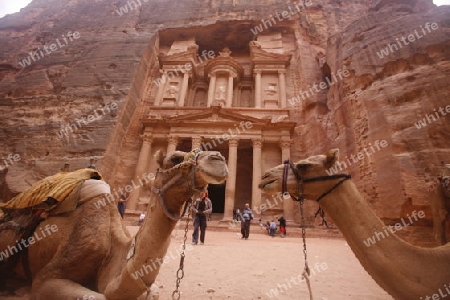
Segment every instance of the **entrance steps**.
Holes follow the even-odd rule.
[[[210,231],[233,232],[240,233],[240,222],[231,220],[227,221],[222,220],[223,218],[223,214],[212,214],[211,219],[208,221],[207,230]],[[339,238],[343,238],[342,233],[336,228],[324,228],[320,227],[310,227],[306,228],[306,233],[307,237]],[[123,221],[126,226],[138,226],[138,223],[140,212],[133,212],[127,211]],[[300,224],[292,223],[293,224],[287,223],[287,237],[302,237],[302,230]],[[259,224],[257,220],[253,220],[251,224],[250,233],[253,234],[267,234],[265,228]],[[186,222],[186,218],[182,218],[178,223],[175,228],[176,231],[184,230]],[[189,230],[192,231],[193,227],[193,220],[190,216]]]

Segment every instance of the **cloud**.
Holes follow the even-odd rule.
[[[7,14],[15,13],[16,12],[20,11],[21,8],[23,8],[29,4],[33,0],[17,0],[11,1],[8,0],[4,1],[0,1],[0,18],[1,18]]]
[[[439,6],[444,5],[450,5],[450,0],[433,0],[433,2],[434,4]]]

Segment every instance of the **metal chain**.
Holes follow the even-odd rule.
[[[177,270],[176,277],[176,289],[173,291],[172,295],[172,299],[175,300],[179,300],[181,297],[181,293],[179,289],[180,283],[184,276],[184,267],[185,251],[186,247],[187,235],[189,227],[190,213],[191,209],[192,201],[190,201],[188,206],[187,213],[187,217],[185,229],[184,234],[184,238],[182,247],[182,251],[180,255],[180,260],[179,269]]]
[[[303,247],[303,251],[305,264],[302,276],[304,278],[307,285],[310,297],[310,300],[313,300],[313,296],[309,278],[310,274],[310,271],[307,260],[307,256],[306,237],[306,222],[303,205],[305,200],[302,198],[300,198],[300,210],[302,222],[302,231]]]
[[[303,246],[303,250],[305,265],[305,270],[309,277],[310,272],[307,260],[307,255],[306,236],[306,221],[304,211],[303,202],[304,204],[304,199],[303,199],[299,201],[300,203],[300,210],[302,222],[301,227],[302,225],[302,232]]]

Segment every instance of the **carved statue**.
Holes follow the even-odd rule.
[[[170,98],[177,98],[179,90],[177,86],[174,84],[170,84],[169,88],[166,91],[166,95]]]
[[[226,90],[225,86],[222,82],[222,85],[221,83],[216,91],[216,99],[220,100],[225,99],[225,96]]]

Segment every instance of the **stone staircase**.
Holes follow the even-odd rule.
[[[208,222],[207,230],[210,231],[233,232],[240,233],[240,222],[231,220],[229,221],[222,221],[223,214],[212,214],[211,218]],[[343,238],[343,236],[337,228],[324,228],[320,226],[316,227],[309,227],[305,230],[308,237],[335,238]],[[124,224],[127,226],[138,226],[138,222],[140,213],[136,213],[127,211],[124,218]],[[301,237],[302,235],[301,225],[293,223],[291,224],[287,223],[287,237]],[[267,234],[265,228],[259,224],[257,220],[253,220],[250,229],[251,234]],[[176,226],[175,230],[183,230],[185,226],[186,218],[182,218]],[[193,226],[193,220],[190,218],[189,230],[192,230]]]

